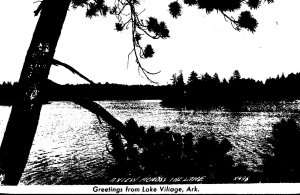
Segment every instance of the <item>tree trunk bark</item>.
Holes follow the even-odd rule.
[[[8,185],[17,185],[21,177],[26,165],[38,123],[42,102],[43,86],[47,80],[55,50],[71,0],[43,0],[39,19],[28,50],[19,81],[20,89],[16,102],[14,102],[1,146],[0,151],[0,165],[4,173],[4,179],[3,184]]]

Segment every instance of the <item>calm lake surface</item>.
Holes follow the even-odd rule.
[[[72,184],[88,182],[104,176],[106,168],[113,160],[106,150],[108,141],[107,134],[110,128],[105,123],[99,122],[95,115],[84,109],[70,102],[53,102],[43,106],[37,132],[34,141],[26,168],[21,180],[21,184]],[[299,119],[300,115],[300,102],[282,102],[274,104],[269,103],[252,105],[246,105],[248,112],[230,112],[220,108],[209,110],[193,110],[166,108],[160,106],[160,100],[137,100],[133,101],[99,101],[99,103],[118,119],[123,122],[133,117],[139,124],[146,127],[154,126],[158,128],[169,126],[173,131],[183,133],[192,132],[196,137],[213,134],[219,139],[227,137],[234,147],[230,153],[234,158],[235,162],[244,164],[254,171],[259,171],[259,165],[262,163],[259,155],[270,152],[270,146],[267,145],[266,138],[270,137],[273,124],[283,118],[294,117]],[[11,107],[7,106],[0,106],[0,141],[2,141],[3,136],[10,113]]]

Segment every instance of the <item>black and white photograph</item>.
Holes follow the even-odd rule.
[[[20,1],[1,1],[0,13],[0,191],[8,193],[22,192],[53,193],[108,193],[112,194],[135,193],[171,194],[188,193],[300,193],[300,179],[300,17],[300,0],[74,0],[18,0]]]

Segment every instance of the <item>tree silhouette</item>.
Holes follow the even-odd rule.
[[[294,84],[300,83],[300,73],[292,73],[285,77],[268,78],[265,83],[249,78],[242,78],[238,70],[235,70],[227,83],[227,79],[220,80],[217,73],[212,76],[207,73],[200,76],[194,71],[191,72],[184,90],[185,94],[184,103],[178,106],[178,96],[171,93],[168,93],[162,103],[162,105],[174,107],[181,107],[209,109],[221,106],[230,109],[231,111],[235,111],[243,109],[245,111],[251,111],[245,105],[254,103],[258,103],[258,101],[283,100],[293,101],[299,99],[300,93],[294,88],[291,86],[297,86]],[[175,81],[177,81],[177,77],[175,73],[173,76]],[[263,108],[269,110],[271,108]]]
[[[217,73],[216,72],[213,76],[213,81],[214,79],[215,84],[219,84],[220,82],[220,81],[219,77]]]
[[[272,144],[272,155],[270,154],[264,155],[263,162],[264,160],[263,167],[264,173],[266,177],[266,182],[300,182],[300,162],[299,153],[298,153],[300,145],[299,141],[300,137],[300,128],[295,119],[290,118],[288,120],[283,119],[273,125],[272,132],[272,136],[268,139],[268,143]]]
[[[34,12],[35,17],[40,14],[40,16],[27,53],[19,81],[19,91],[16,100],[13,105],[11,113],[0,149],[0,165],[3,170],[5,175],[4,184],[13,185],[17,185],[25,167],[35,134],[43,101],[46,85],[55,85],[55,83],[49,81],[48,77],[51,65],[60,65],[66,68],[82,77],[75,69],[57,60],[53,59],[59,37],[70,5],[74,8],[81,7],[87,7],[86,16],[90,18],[99,15],[105,16],[108,14],[114,15],[117,20],[115,27],[117,31],[122,31],[131,27],[133,48],[129,54],[134,54],[140,71],[151,81],[149,75],[159,73],[157,72],[151,72],[143,68],[139,60],[154,56],[155,51],[149,43],[143,46],[139,43],[143,36],[148,36],[154,39],[162,38],[164,39],[169,37],[169,31],[164,21],[160,22],[154,17],[149,17],[146,21],[139,19],[142,12],[138,12],[137,7],[142,3],[138,0],[116,0],[112,6],[108,6],[104,0],[43,0]],[[229,21],[236,30],[244,28],[254,32],[257,26],[257,21],[254,19],[249,11],[242,11],[238,19],[229,16],[228,12],[237,11],[241,9],[242,4],[247,4],[249,8],[254,9],[258,8],[261,4],[261,0],[230,0],[226,1],[214,0],[184,0],[183,3],[203,9],[208,13],[215,11],[219,12],[224,16],[225,20]],[[87,100],[73,99],[74,102],[95,113],[121,132],[124,133],[125,129],[124,125],[108,113],[105,109],[93,102]],[[169,3],[169,11],[174,18],[178,17],[183,13],[181,4],[177,1]],[[267,0],[268,4],[274,0]]]
[[[175,72],[171,77],[172,85],[169,85],[170,89],[169,93],[161,103],[162,105],[169,106],[181,107],[184,106],[185,102],[185,84],[182,71],[181,70],[178,76]]]
[[[230,77],[229,81],[234,81],[242,79],[241,78],[241,76],[238,70],[236,70],[233,72],[233,76],[231,77]]]
[[[196,83],[199,79],[198,78],[198,74],[194,71],[193,70],[190,74],[189,78],[188,79],[187,84],[191,84]]]

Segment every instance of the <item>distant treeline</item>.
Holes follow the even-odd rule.
[[[135,85],[111,84],[107,83],[103,84],[99,83],[94,85],[86,84],[81,84],[71,85],[71,84],[52,86],[54,85],[48,85],[44,92],[44,96],[45,102],[50,101],[68,101],[75,98],[88,98],[94,100],[131,100],[154,99],[165,99],[172,88],[172,86]],[[15,99],[18,95],[19,87],[18,83],[3,82],[0,86],[0,104],[5,105],[11,105]]]
[[[300,73],[292,73],[287,76],[282,75],[275,78],[268,78],[265,82],[259,81],[249,78],[242,78],[238,70],[235,70],[232,76],[227,81],[226,79],[220,80],[217,73],[212,76],[207,73],[199,76],[195,71],[191,72],[186,83],[184,81],[182,71],[178,75],[173,74],[171,79],[172,83],[168,85],[159,86],[149,85],[133,85],[111,84],[107,83],[103,84],[100,83],[92,85],[88,84],[66,85],[48,85],[44,92],[45,101],[68,101],[75,98],[89,98],[95,100],[124,100],[159,99],[163,100],[161,105],[170,106],[189,106],[193,107],[202,106],[207,106],[223,104],[234,106],[238,106],[246,101],[268,101],[293,100],[300,99],[300,90],[297,89],[300,84]],[[18,95],[19,87],[18,83],[3,82],[0,86],[0,104],[5,104],[10,105]]]
[[[292,73],[287,76],[282,75],[275,78],[268,78],[265,82],[259,81],[249,78],[242,78],[238,70],[235,70],[229,80],[223,79],[221,82],[217,73],[212,76],[207,73],[200,76],[194,71],[191,72],[186,84],[184,81],[182,71],[179,75],[173,74],[172,77],[172,91],[168,97],[161,103],[166,106],[189,106],[193,107],[198,106],[205,106],[218,105],[220,104],[239,107],[243,102],[248,101],[252,102],[259,101],[274,101],[285,100],[290,101],[300,99],[300,92],[299,88],[300,84],[300,73]]]

